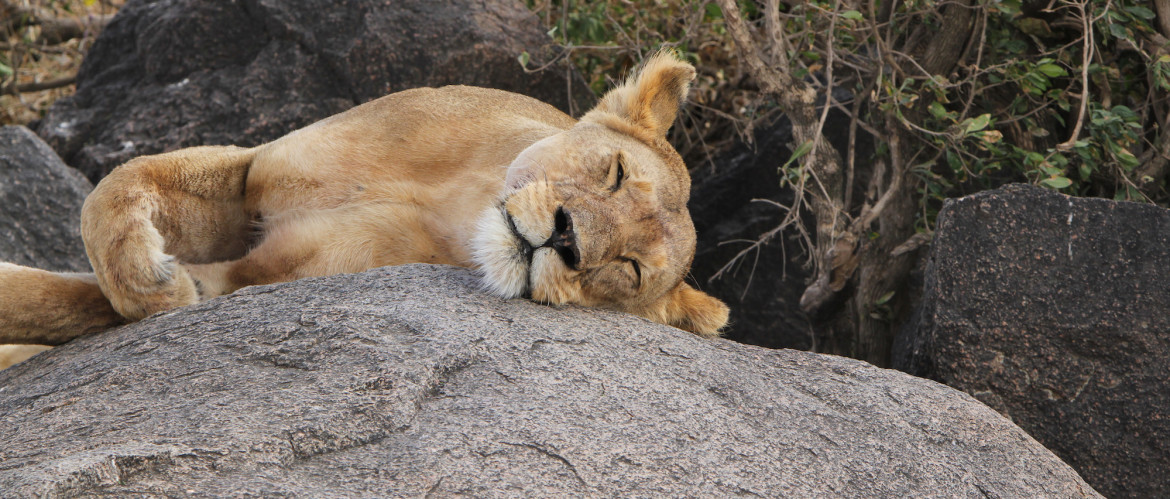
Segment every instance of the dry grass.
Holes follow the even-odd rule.
[[[0,43],[0,125],[25,124],[41,117],[55,100],[74,93],[74,85],[67,84],[40,91],[21,91],[22,87],[43,84],[75,76],[83,58],[98,34],[96,29],[88,29],[79,37],[59,43],[50,43],[44,40],[42,25],[13,26],[17,11],[36,11],[42,16],[51,15],[56,19],[86,21],[114,14],[126,0],[0,0],[0,30],[4,30],[4,37]]]

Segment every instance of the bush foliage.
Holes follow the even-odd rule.
[[[1071,194],[1168,203],[1163,167],[1140,168],[1158,157],[1168,110],[1167,93],[1170,89],[1170,53],[1149,2],[1127,0],[1086,2],[993,1],[974,4],[928,0],[891,3],[834,1],[789,2],[778,5],[788,48],[789,72],[827,91],[826,66],[829,51],[835,52],[832,87],[849,89],[858,101],[833,103],[860,119],[863,129],[882,130],[891,116],[904,126],[916,144],[911,160],[922,210],[919,228],[930,229],[940,199],[994,187],[1010,181],[1027,181]],[[528,0],[528,5],[546,20],[555,39],[569,49],[571,58],[599,95],[609,86],[608,76],[627,68],[645,54],[662,46],[675,47],[699,66],[696,123],[684,123],[691,142],[704,142],[716,148],[727,143],[711,127],[741,132],[773,107],[740,69],[716,3],[686,0]],[[973,10],[969,41],[958,64],[945,74],[931,74],[918,62],[925,54],[913,52],[924,27],[938,29],[946,8]],[[760,26],[766,5],[741,0],[742,14]],[[801,174],[799,162],[792,162],[788,177]],[[875,132],[880,144],[888,137]]]
[[[1168,204],[1166,179],[1170,164],[1170,42],[1170,3],[1129,0],[905,0],[901,2],[849,0],[722,0],[715,2],[692,0],[529,0],[529,5],[545,19],[568,56],[600,92],[606,87],[605,76],[662,46],[674,47],[695,63],[699,72],[688,117],[676,127],[674,140],[693,167],[719,167],[708,159],[737,137],[750,141],[753,125],[782,111],[793,120],[796,140],[791,158],[776,158],[783,182],[800,194],[781,226],[794,224],[805,234],[814,275],[800,304],[810,316],[831,317],[816,324],[818,341],[828,351],[885,364],[894,330],[910,311],[906,284],[916,250],[929,241],[943,200],[1014,182],[1028,182],[1069,194]],[[848,150],[826,152],[822,140],[826,104],[850,117]],[[860,133],[872,136],[875,150],[855,150]],[[801,227],[799,212],[815,215],[816,227]],[[762,235],[757,246],[779,232],[779,228]],[[806,105],[810,87],[820,100]]]

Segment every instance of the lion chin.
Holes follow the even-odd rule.
[[[525,298],[545,303],[560,304],[574,301],[580,294],[575,292],[566,274],[569,268],[549,245],[546,237],[522,234],[502,203],[484,211],[478,221],[472,241],[472,257],[475,267],[482,276],[481,285],[491,293],[504,298]]]
[[[472,257],[475,267],[482,276],[481,285],[489,292],[506,299],[525,298],[548,304],[585,303],[580,287],[572,277],[572,268],[551,244],[553,230],[522,231],[505,207],[506,198],[501,203],[484,211],[478,220],[475,234],[472,239]]]

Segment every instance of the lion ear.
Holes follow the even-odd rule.
[[[650,131],[657,137],[664,137],[676,118],[680,107],[685,99],[691,82],[695,77],[695,70],[691,65],[678,59],[671,51],[662,51],[646,60],[638,71],[623,84],[607,93],[591,113],[600,112],[613,114]]]
[[[715,337],[720,335],[720,330],[727,324],[729,316],[729,308],[721,301],[705,293],[695,289],[685,282],[681,282],[670,292],[663,299],[660,310],[662,322],[675,327],[692,332],[705,337]]]

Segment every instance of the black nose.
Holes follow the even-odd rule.
[[[549,239],[540,247],[550,247],[559,254],[567,266],[575,270],[579,261],[580,257],[579,249],[577,243],[572,219],[569,213],[565,211],[563,207],[558,207],[554,217],[554,230]]]

